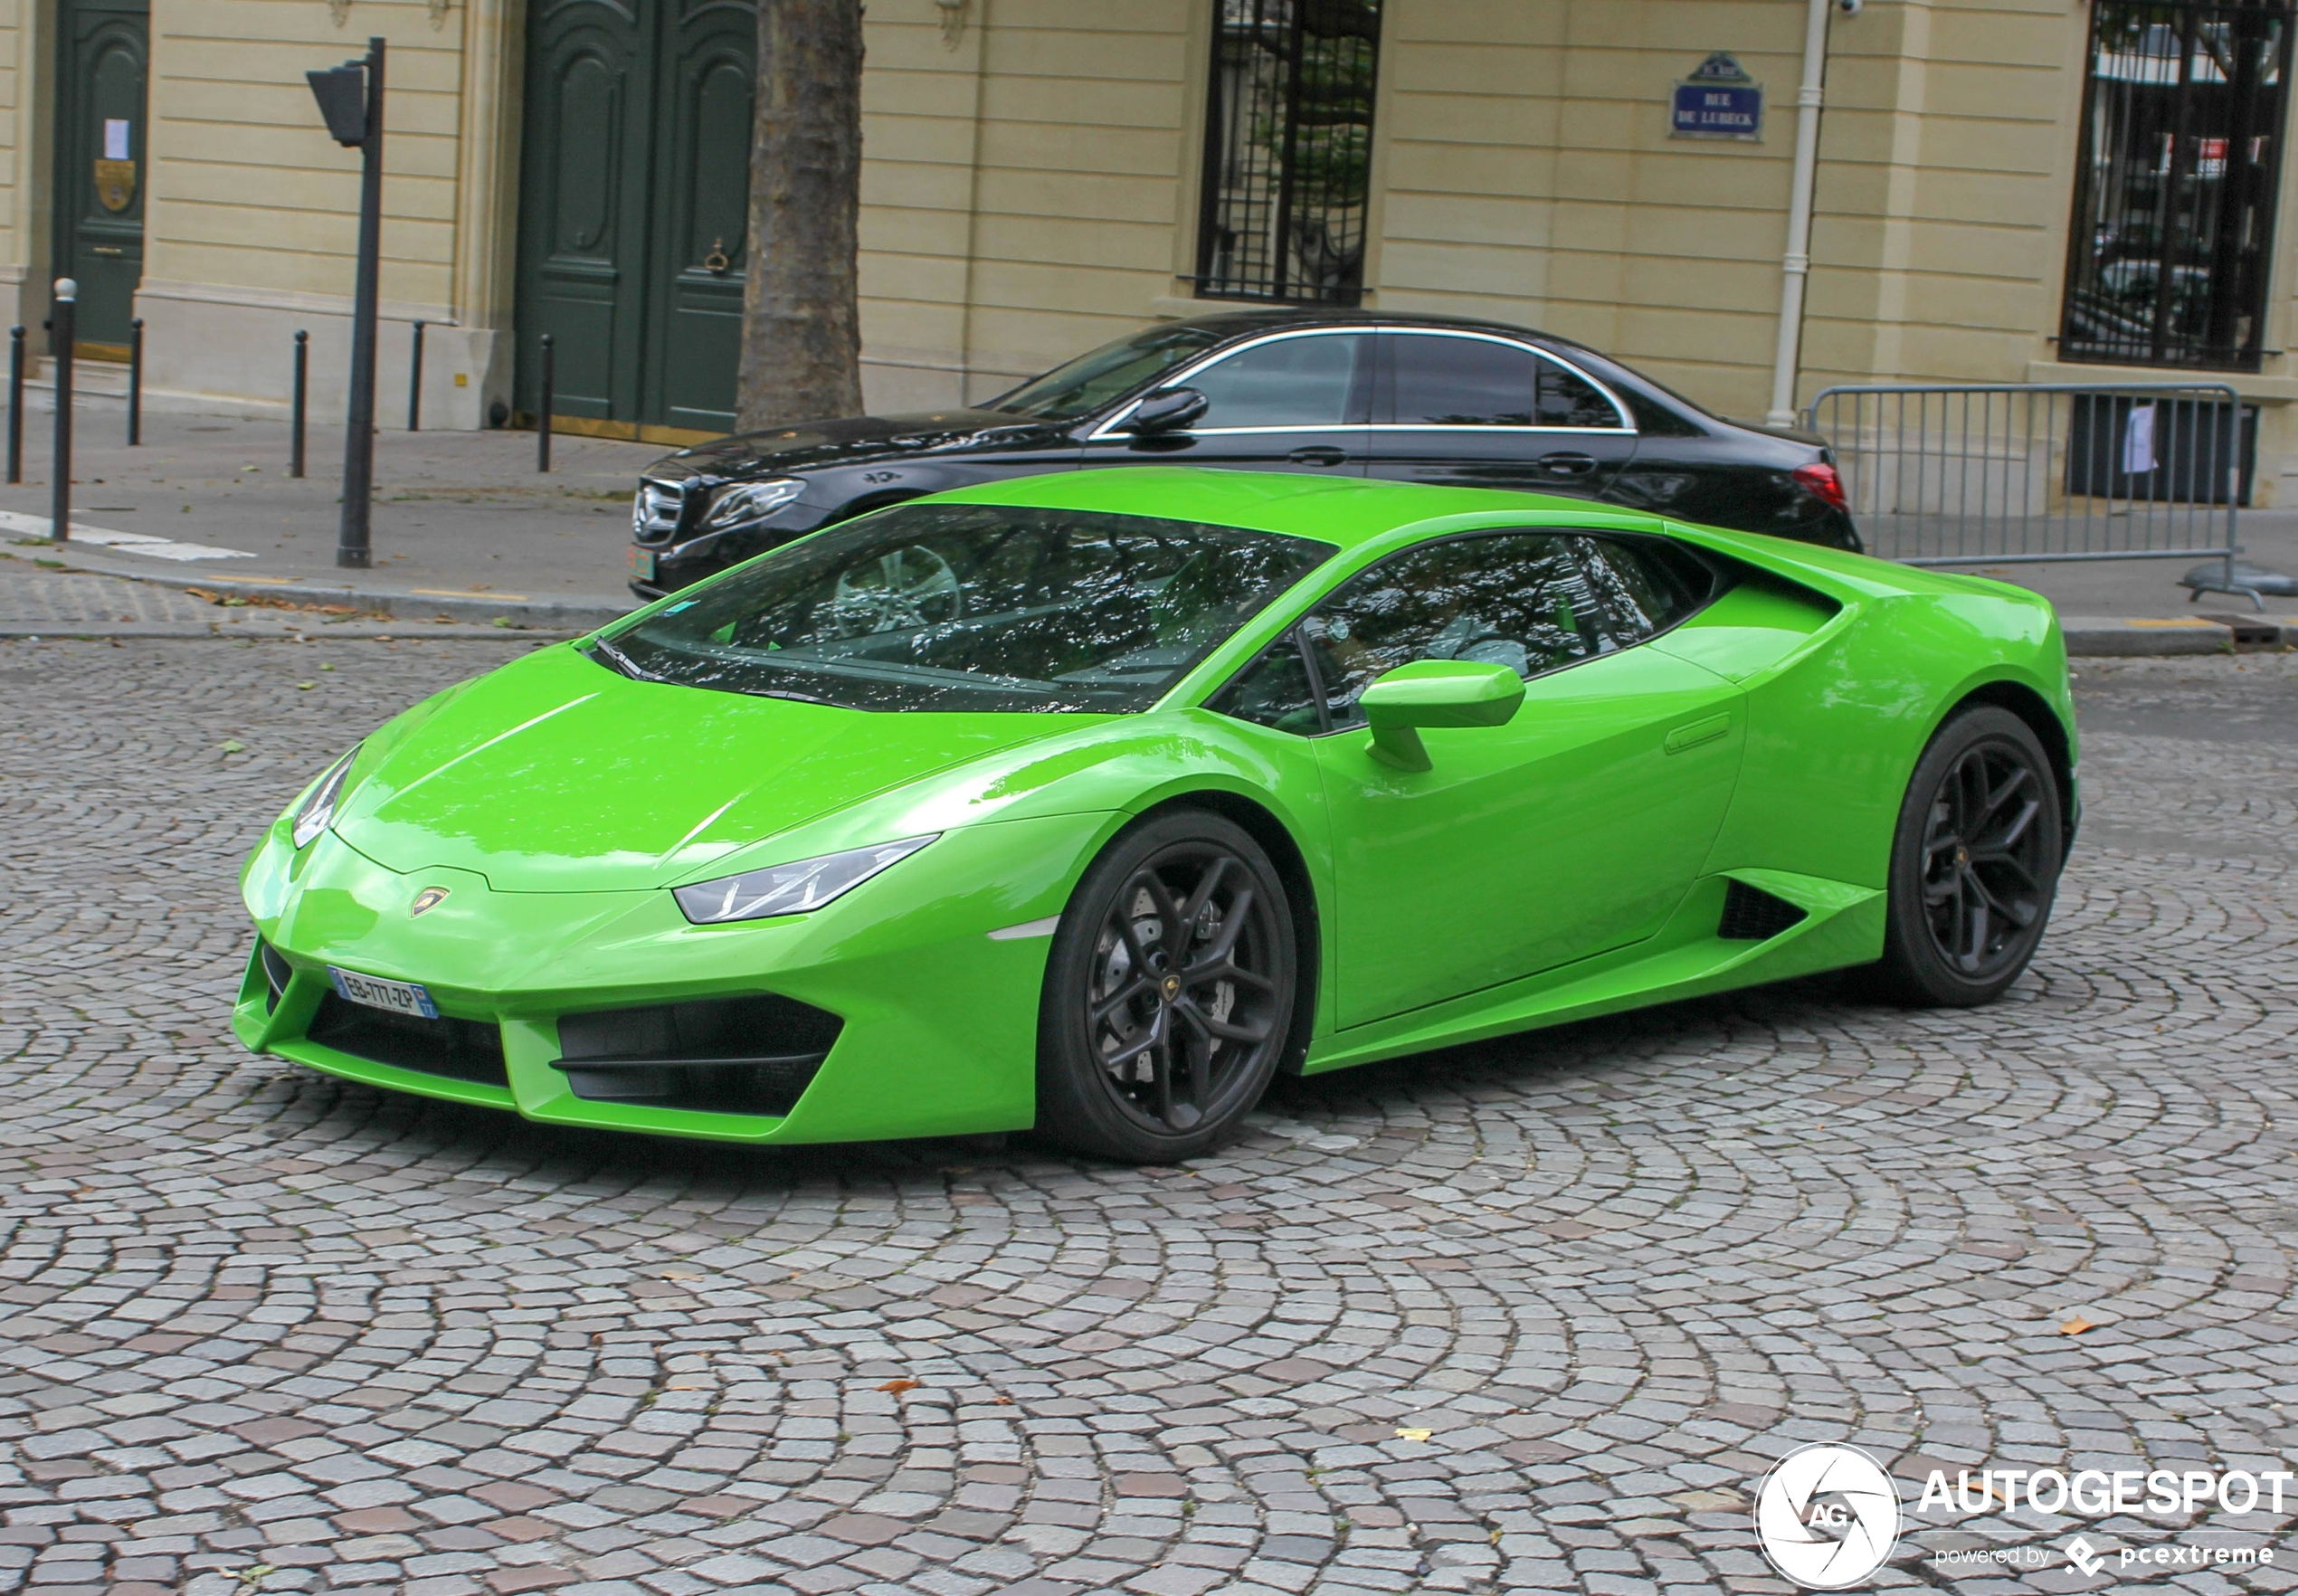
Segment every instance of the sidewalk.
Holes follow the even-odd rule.
[[[363,608],[395,616],[446,614],[485,622],[504,613],[527,623],[593,626],[637,603],[625,585],[631,499],[641,469],[667,451],[659,445],[556,436],[552,473],[536,473],[536,435],[520,432],[378,433],[369,570],[350,572],[336,566],[343,438],[340,427],[310,429],[304,480],[289,478],[289,426],[280,422],[146,411],[141,447],[126,447],[124,401],[82,394],[75,406],[73,543],[41,553],[82,568],[147,579],[270,588],[333,603],[348,592]],[[47,529],[52,409],[47,394],[27,394],[23,484],[0,487],[0,546]],[[129,535],[157,554],[101,540],[103,531]],[[196,545],[204,556],[164,545]]]
[[[347,572],[335,565],[343,434],[337,426],[310,431],[305,480],[288,478],[289,428],[281,422],[147,411],[142,447],[126,448],[124,400],[82,392],[75,405],[74,541],[40,553],[80,569],[308,603],[345,603],[395,619],[467,621],[587,630],[633,606],[625,581],[630,499],[641,470],[667,451],[660,445],[557,436],[552,474],[536,473],[536,435],[521,432],[378,433],[371,569]],[[2045,593],[2061,610],[2075,652],[2209,651],[2227,641],[2225,628],[2125,625],[2217,616],[2252,622],[2248,600],[2215,593],[2194,603],[2176,579],[2197,562],[2182,559],[1972,568]],[[0,488],[0,547],[46,533],[51,397],[39,390],[27,394],[24,484]],[[2298,575],[2298,512],[2258,510],[2242,516],[2245,563]],[[2298,597],[2267,597],[2264,616],[2298,641]]]

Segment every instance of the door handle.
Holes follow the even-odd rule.
[[[1287,457],[1290,462],[1303,465],[1333,466],[1344,463],[1347,458],[1346,451],[1334,446],[1307,446],[1292,451]]]
[[[1669,755],[1681,753],[1726,736],[1732,724],[1727,712],[1682,725],[1669,732],[1664,739],[1664,751]]]
[[[1534,463],[1546,475],[1560,479],[1571,479],[1585,476],[1594,471],[1600,462],[1594,457],[1583,452],[1564,451],[1551,452],[1537,458]]]

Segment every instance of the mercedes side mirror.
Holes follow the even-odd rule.
[[[1515,717],[1525,696],[1525,684],[1516,671],[1503,664],[1431,660],[1411,662],[1382,675],[1365,689],[1359,701],[1372,732],[1371,756],[1402,771],[1427,771],[1432,767],[1418,728],[1504,726]]]
[[[1210,402],[1202,393],[1191,387],[1160,389],[1144,397],[1123,424],[1123,430],[1145,437],[1185,429],[1202,417]]]

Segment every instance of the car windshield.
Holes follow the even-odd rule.
[[[795,698],[869,711],[1135,712],[1146,708],[1241,623],[1335,551],[1329,544],[1260,532],[1136,516],[963,504],[898,506],[847,524],[741,567],[593,645],[593,658],[631,677],[726,691]]]
[[[1201,327],[1173,324],[1154,327],[1089,352],[989,402],[983,408],[1055,422],[1075,421],[1092,413],[1166,370],[1190,359],[1219,343],[1225,335]]]

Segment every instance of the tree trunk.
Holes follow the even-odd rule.
[[[863,53],[861,0],[759,0],[759,79],[751,168],[746,270],[736,425],[747,431],[859,413],[857,230],[861,142],[859,91]]]

